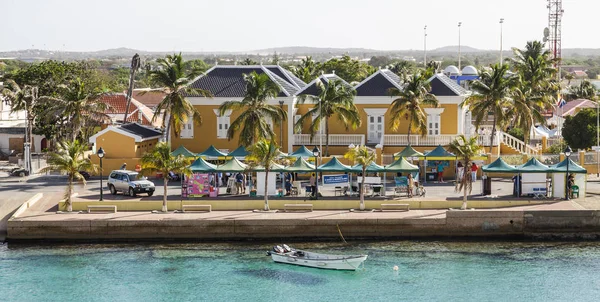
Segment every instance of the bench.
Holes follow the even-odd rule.
[[[312,212],[313,210],[313,204],[284,204],[284,209],[286,212],[289,211],[305,211]]]
[[[197,211],[211,212],[211,205],[182,205],[182,212]]]
[[[116,213],[117,211],[117,206],[115,205],[88,205],[87,208],[87,213],[91,213],[93,211],[103,212],[107,212]]]
[[[388,210],[398,210],[409,211],[410,204],[381,204],[381,211]]]

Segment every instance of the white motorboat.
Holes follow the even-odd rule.
[[[322,254],[300,250],[293,249],[284,244],[283,246],[275,246],[272,251],[267,252],[275,262],[325,269],[342,270],[355,270],[367,259],[368,255],[338,255]]]

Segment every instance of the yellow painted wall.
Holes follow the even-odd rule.
[[[219,105],[196,105],[195,107],[200,113],[203,121],[201,125],[194,125],[194,138],[190,139],[182,138],[176,138],[172,131],[171,136],[171,146],[173,150],[182,145],[192,152],[197,153],[205,151],[210,145],[214,145],[218,149],[226,149],[230,152],[238,148],[239,146],[239,136],[237,132],[233,139],[229,140],[225,138],[217,138],[217,117],[214,110],[219,108]],[[283,121],[283,130],[284,136],[282,150],[284,152],[288,152],[287,147],[287,121]],[[274,131],[276,138],[276,143],[280,143],[279,135],[280,131],[280,125],[274,124]],[[230,119],[230,123],[233,123],[243,110],[236,112],[232,112]],[[287,104],[282,107],[287,113]],[[293,116],[288,118],[293,118]]]
[[[96,149],[102,147],[106,154],[106,158],[129,158],[136,157],[136,146],[135,139],[118,133],[113,131],[109,131],[97,137],[96,142]]]

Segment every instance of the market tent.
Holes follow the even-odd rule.
[[[423,153],[417,151],[410,145],[408,145],[405,149],[401,151],[394,154],[394,159],[397,159],[403,157],[422,157],[424,156]]]
[[[243,159],[244,158],[249,154],[247,150],[246,150],[244,146],[241,146],[236,149],[228,154],[227,156],[230,157],[235,157],[239,159]]]
[[[404,157],[400,158],[394,162],[384,167],[385,171],[388,172],[419,172],[419,167],[415,165],[410,164]]]
[[[430,160],[454,160],[456,159],[456,155],[446,150],[440,145],[438,145],[435,149],[425,154],[424,155],[425,159]]]
[[[275,163],[274,163],[269,170],[271,172],[284,172],[288,171],[285,167],[285,166]],[[260,172],[264,172],[265,170],[264,166],[257,166],[253,168],[253,171]]]
[[[549,167],[545,165],[540,162],[536,158],[532,158],[524,164],[520,165],[516,167],[516,172],[523,173],[546,173],[551,172]]]
[[[307,148],[303,145],[297,150],[290,154],[289,155],[290,157],[294,157],[298,158],[300,157],[304,158],[315,157],[313,153]]]
[[[336,157],[334,157],[328,162],[318,167],[318,171],[321,172],[352,172],[352,168],[349,166],[345,165],[339,161]]]
[[[234,158],[226,162],[225,164],[217,166],[217,171],[222,172],[244,172],[248,167],[247,165],[241,162],[236,158],[234,156]]]
[[[202,157],[213,158],[223,158],[227,156],[227,154],[217,149],[212,145],[211,146],[207,148],[204,152],[199,153],[198,156]]]
[[[194,153],[185,148],[183,145],[180,145],[177,149],[171,152],[172,157],[173,156],[177,156],[181,155],[187,158],[190,157],[196,157],[198,156]]]
[[[286,171],[291,172],[310,172],[315,171],[315,166],[307,162],[304,158],[300,157],[299,157],[294,164],[291,165],[286,168]]]
[[[515,173],[518,171],[516,167],[507,164],[502,158],[498,158],[498,159],[491,163],[487,165],[482,166],[482,171],[488,173]]]
[[[566,173],[567,171],[567,161],[568,163],[568,172],[571,173],[583,173],[587,174],[587,170],[571,160],[570,158],[567,158],[561,162],[554,165],[549,166],[550,170],[550,172],[561,173]]]
[[[374,163],[372,163],[366,167],[366,172],[385,172],[385,171],[384,167],[381,166]],[[358,164],[351,167],[351,172],[358,173],[362,173],[362,165],[361,165]]]
[[[217,170],[217,166],[213,164],[206,162],[203,158],[199,158],[193,162],[190,167],[190,170],[195,173],[204,172],[216,172]]]

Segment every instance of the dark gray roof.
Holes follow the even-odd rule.
[[[120,126],[121,129],[128,132],[141,137],[142,138],[146,138],[158,136],[162,135],[162,132],[158,130],[154,129],[135,123],[128,123],[130,124],[125,124]]]
[[[458,96],[467,95],[468,91],[456,83],[456,81],[441,73],[433,76],[429,79],[431,86],[431,93],[437,96]]]
[[[304,88],[307,84],[297,77],[290,71],[278,65],[269,65],[267,66],[263,66],[266,68],[271,72],[275,74],[281,78],[292,84],[298,88]]]
[[[210,91],[214,97],[244,97],[245,91],[245,83],[243,77],[244,74],[249,74],[254,71],[258,74],[266,73],[281,89],[279,96],[284,97],[294,95],[299,89],[292,80],[286,80],[286,72],[280,66],[273,66],[268,68],[260,65],[220,66],[217,65],[211,69],[204,75],[195,80],[191,85],[191,87],[203,89]]]
[[[364,80],[355,87],[357,92],[357,96],[390,96],[390,91],[389,93],[390,88],[395,88],[400,89],[400,78],[387,69],[383,69],[378,71]]]
[[[310,83],[305,86],[304,88],[297,92],[297,95],[311,95],[316,96],[320,94],[320,90],[317,84],[317,79],[319,80],[326,86],[329,81],[334,80],[339,80],[345,86],[349,88],[353,88],[352,85],[351,85],[341,78],[334,74],[323,74],[318,77],[318,78],[314,80]]]

